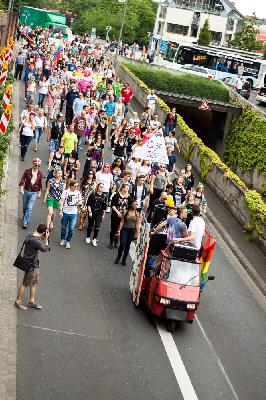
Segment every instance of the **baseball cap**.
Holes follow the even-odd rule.
[[[37,166],[41,165],[41,159],[40,158],[36,158],[33,160],[33,164],[37,165]]]

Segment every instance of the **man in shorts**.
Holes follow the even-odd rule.
[[[20,309],[27,310],[27,307],[22,304],[22,299],[26,287],[30,287],[30,297],[28,307],[33,308],[40,310],[43,308],[35,301],[35,297],[37,286],[39,282],[39,266],[38,251],[45,252],[50,250],[49,243],[49,231],[47,228],[46,224],[39,224],[35,232],[27,234],[24,241],[25,244],[23,257],[31,259],[32,263],[32,266],[28,272],[25,272],[22,284],[19,288],[17,297],[15,301],[15,306]]]

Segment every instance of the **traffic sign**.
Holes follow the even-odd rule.
[[[199,109],[205,111],[209,111],[211,110],[209,104],[210,103],[206,100],[204,100],[199,107]]]

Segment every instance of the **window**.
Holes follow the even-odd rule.
[[[170,259],[166,259],[165,264],[162,271],[162,279],[173,283],[182,284],[195,287],[200,286],[200,269],[199,264],[190,262],[185,262],[181,260]]]
[[[168,33],[172,33],[181,35],[186,36],[188,33],[189,27],[187,26],[180,25],[169,23],[167,25],[167,31]]]

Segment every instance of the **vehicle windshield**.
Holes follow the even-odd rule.
[[[167,259],[162,272],[162,279],[172,283],[182,284],[186,284],[189,286],[200,286],[200,265],[196,263],[192,263],[179,260]]]

